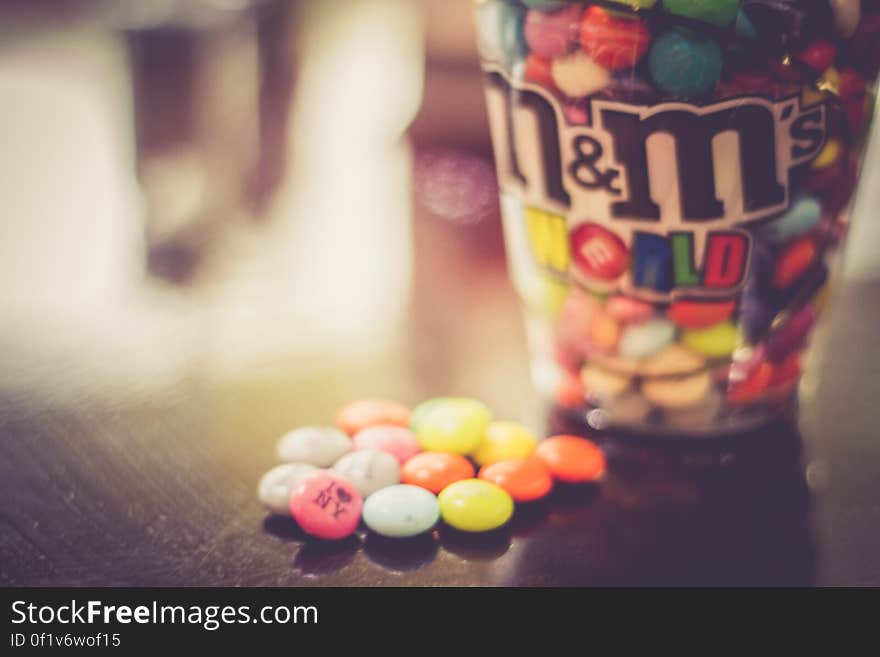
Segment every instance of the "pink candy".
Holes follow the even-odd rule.
[[[421,451],[421,447],[413,432],[403,427],[388,425],[380,425],[363,429],[355,435],[353,442],[355,450],[368,449],[374,449],[387,452],[394,456],[402,466],[410,458]]]
[[[649,303],[625,296],[614,296],[608,300],[605,307],[605,311],[610,315],[619,321],[627,323],[633,323],[642,322],[652,317],[653,313],[653,306]]]
[[[331,472],[323,470],[310,476],[300,483],[291,493],[290,504],[291,515],[306,533],[321,539],[340,539],[351,535],[359,524],[363,502],[362,497],[355,487],[345,479]]]
[[[579,22],[582,10],[579,5],[575,4],[551,13],[531,9],[526,16],[524,31],[525,39],[531,51],[543,57],[552,58],[565,54],[572,49],[577,39]]]

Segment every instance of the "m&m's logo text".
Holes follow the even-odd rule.
[[[824,103],[802,108],[799,97],[776,100],[755,96],[734,98],[703,106],[675,102],[643,106],[594,97],[587,102],[589,125],[570,125],[563,106],[553,95],[538,85],[510,80],[505,74],[489,65],[487,95],[501,188],[522,198],[526,206],[526,222],[534,260],[545,269],[565,276],[570,272],[594,290],[620,290],[654,300],[680,295],[722,297],[734,294],[746,278],[751,241],[747,224],[785,212],[790,202],[790,170],[813,159],[825,144],[826,110]]]

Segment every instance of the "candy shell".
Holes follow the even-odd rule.
[[[803,237],[788,245],[782,252],[777,260],[772,279],[772,285],[778,289],[787,288],[797,281],[810,267],[814,262],[817,256],[817,246],[810,237]]]
[[[592,5],[585,11],[580,28],[580,41],[582,49],[594,62],[609,70],[632,69],[646,52],[650,43],[651,35],[646,23],[640,19],[616,15],[596,5]]]
[[[318,470],[315,466],[303,463],[284,463],[273,468],[264,474],[258,483],[257,494],[259,501],[271,512],[279,515],[290,516],[290,511],[289,503],[292,490],[303,480]]]
[[[592,60],[583,51],[577,51],[554,59],[551,66],[551,73],[555,85],[562,93],[571,98],[583,98],[606,86],[610,78],[608,71]]]
[[[621,332],[618,322],[608,313],[601,311],[596,315],[590,328],[590,345],[604,353],[612,352],[617,346]]]
[[[723,58],[720,48],[711,38],[694,32],[676,28],[663,33],[653,41],[648,59],[651,77],[659,88],[671,95],[684,98],[692,98],[704,95],[713,90],[720,78]]]
[[[630,392],[611,399],[601,407],[607,415],[606,424],[611,423],[622,425],[633,425],[643,423],[654,408],[640,393]]]
[[[419,424],[427,415],[430,410],[449,402],[453,402],[456,398],[450,397],[437,397],[425,401],[417,405],[413,410],[410,417],[410,428],[413,432],[417,432]]]
[[[563,408],[575,409],[584,405],[586,393],[580,377],[569,372],[565,372],[554,393],[554,400],[556,404]]]
[[[663,419],[666,424],[672,427],[695,430],[713,425],[722,409],[722,401],[721,396],[717,391],[711,390],[707,396],[694,405],[678,408],[665,408],[663,412]]]
[[[604,474],[606,469],[606,461],[603,453],[595,443],[579,436],[565,435],[558,435],[546,439],[540,442],[534,455],[540,459],[553,477],[560,481],[568,483],[581,483],[598,481]]]
[[[741,381],[731,383],[727,392],[727,401],[732,404],[739,405],[747,405],[760,400],[763,394],[768,387],[772,379],[774,368],[769,362],[763,362],[758,365],[750,374],[747,378]]]
[[[619,321],[626,323],[637,323],[645,321],[653,316],[653,306],[646,302],[622,295],[610,297],[604,308],[605,312]]]
[[[400,466],[396,458],[390,453],[374,449],[362,449],[357,451],[346,454],[333,465],[332,470],[346,479],[354,485],[365,499],[380,489],[400,483]]]
[[[486,430],[485,436],[479,446],[471,455],[475,462],[480,465],[487,465],[501,460],[525,458],[531,455],[537,445],[537,439],[527,428],[515,422],[499,421],[493,421]]]
[[[696,301],[680,300],[672,303],[667,310],[667,317],[677,325],[684,328],[693,329],[705,328],[723,321],[730,317],[736,305],[734,300],[722,301]]]
[[[577,33],[577,26],[580,19],[582,9],[578,4],[572,4],[558,10],[550,12],[533,9],[528,12],[525,19],[524,35],[531,52],[543,57],[551,58],[563,55],[571,51],[576,41]]]
[[[629,263],[629,255],[628,250],[622,239],[605,228],[594,223],[583,223],[573,230],[570,237],[573,260],[575,264],[581,272],[589,277],[605,280],[613,280],[620,276],[626,269]]]
[[[647,9],[652,7],[656,4],[658,0],[609,0],[616,4],[620,4],[625,5],[637,10],[642,9]]]
[[[558,319],[557,329],[560,339],[565,343],[571,346],[577,351],[587,351],[591,346],[588,339],[593,321],[600,308],[600,303],[592,296],[576,288],[572,288],[565,300]]]
[[[478,447],[492,418],[489,409],[483,404],[475,400],[464,398],[453,398],[433,405],[420,417],[416,431],[417,437],[422,448],[427,451],[445,451],[463,454],[471,453]]]
[[[624,330],[619,343],[619,354],[625,358],[634,359],[639,359],[647,357],[657,352],[671,342],[675,334],[675,326],[665,319],[654,319],[643,323],[628,326]]]
[[[829,4],[831,8],[835,27],[838,35],[846,39],[850,38],[855,34],[858,27],[861,16],[861,0],[829,0]]]
[[[587,396],[595,400],[606,400],[622,393],[630,387],[631,383],[630,377],[612,372],[596,365],[592,364],[583,368],[581,372],[581,379]]]
[[[390,425],[378,425],[363,429],[356,434],[353,439],[353,446],[354,450],[369,449],[374,449],[386,452],[395,457],[401,466],[410,458],[421,451],[421,447],[414,433],[405,427]]]
[[[706,361],[704,357],[688,348],[677,344],[671,344],[643,361],[640,366],[639,370],[642,375],[649,378],[673,376],[694,373],[705,367]]]
[[[816,72],[823,72],[834,64],[836,49],[835,44],[826,39],[817,39],[795,55],[795,59],[808,66]]]
[[[709,395],[711,388],[711,376],[706,372],[681,378],[671,379],[655,379],[643,381],[641,390],[645,397],[652,403],[663,408],[680,408],[693,406]]]
[[[797,352],[789,354],[781,363],[776,364],[773,370],[773,375],[770,381],[769,386],[774,392],[795,387],[801,374],[801,367],[800,363],[801,357],[800,353]]]
[[[293,517],[307,534],[323,539],[341,539],[353,534],[360,520],[363,501],[361,495],[351,483],[339,475],[330,471],[322,470],[309,476],[299,483],[292,492],[290,499],[290,510]]]
[[[775,361],[781,361],[792,352],[801,349],[805,344],[812,328],[815,323],[817,316],[814,308],[806,306],[781,322],[779,327],[774,329],[768,340],[766,348],[768,359]]]
[[[669,13],[720,26],[728,25],[735,20],[739,9],[739,0],[663,0],[663,7]]]
[[[514,509],[513,499],[503,488],[486,481],[474,478],[456,482],[445,488],[438,496],[441,516],[446,523],[457,530],[468,532],[482,532],[494,530],[505,524],[512,516]]]
[[[708,328],[682,331],[681,342],[695,351],[709,358],[718,358],[730,356],[738,345],[743,341],[737,326],[730,322],[722,322]]]
[[[540,56],[534,53],[530,53],[527,57],[525,62],[524,77],[526,81],[537,83],[552,91],[557,91],[552,75],[551,68],[552,64],[551,60]]]
[[[840,141],[836,139],[829,139],[825,144],[819,153],[810,163],[810,167],[814,170],[820,170],[830,167],[838,162],[842,153],[842,149]]]
[[[409,410],[403,405],[393,401],[378,399],[368,399],[352,402],[342,408],[337,417],[336,423],[339,428],[352,436],[366,427],[380,425],[393,425],[405,427],[409,425]]]
[[[552,489],[553,481],[543,462],[536,458],[514,459],[499,461],[493,464],[485,466],[479,471],[479,478],[499,486],[509,494],[515,502],[530,502],[545,497]]]
[[[281,438],[277,445],[277,453],[279,460],[286,462],[310,464],[321,468],[328,467],[334,463],[343,455],[352,449],[352,441],[344,432],[332,427],[308,426],[292,430]]]
[[[547,12],[555,11],[564,7],[568,4],[567,0],[521,0],[523,4],[531,9],[535,9]]]
[[[807,194],[801,194],[793,200],[788,210],[775,218],[762,225],[758,230],[759,237],[774,245],[801,235],[807,232],[814,227],[821,217],[821,204],[815,197]]]
[[[421,487],[402,484],[390,486],[376,492],[364,502],[362,514],[364,522],[369,529],[380,535],[393,538],[404,538],[420,535],[432,529],[440,518],[440,512],[437,496]]]
[[[443,452],[423,452],[410,459],[401,470],[401,483],[419,486],[428,490],[435,494],[439,494],[443,489],[454,482],[474,477],[474,467],[468,459],[458,454]]]

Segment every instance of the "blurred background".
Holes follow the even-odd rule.
[[[168,397],[201,403],[223,432],[270,436],[297,420],[320,421],[345,398],[384,394],[411,402],[433,394],[478,392],[501,413],[522,417],[531,407],[519,311],[505,273],[495,186],[469,0],[8,0],[2,3],[0,55],[0,274],[0,385],[7,398],[105,404]],[[870,248],[879,222],[857,218],[847,265],[852,278],[876,277],[880,264]],[[862,215],[878,207],[878,186],[868,186],[860,198]]]

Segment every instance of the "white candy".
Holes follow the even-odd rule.
[[[338,429],[331,427],[308,426],[296,429],[290,432],[281,438],[277,447],[277,453],[280,460],[285,462],[306,463],[319,467],[329,467],[343,455],[352,449],[351,439],[343,432]]]
[[[332,470],[350,481],[365,498],[379,490],[399,483],[400,468],[398,460],[394,456],[387,452],[374,449],[363,449],[345,454],[333,465]]]
[[[437,497],[427,490],[417,486],[407,485],[395,485],[381,490],[370,496],[364,503],[362,514],[363,521],[372,531],[384,536],[398,538],[415,536],[428,531],[437,523],[440,513]]]
[[[551,66],[551,76],[558,89],[567,96],[571,98],[579,98],[584,97],[606,86],[610,78],[608,71],[601,67],[580,50],[575,51],[577,52],[554,59]]]
[[[853,36],[857,30],[860,19],[861,9],[861,0],[829,0],[830,5],[833,13],[835,26],[839,35],[845,38],[849,38]]]
[[[267,509],[276,514],[290,516],[289,503],[290,494],[294,487],[307,477],[318,470],[315,466],[303,463],[286,463],[275,467],[264,474],[258,483],[257,492],[258,499]]]

